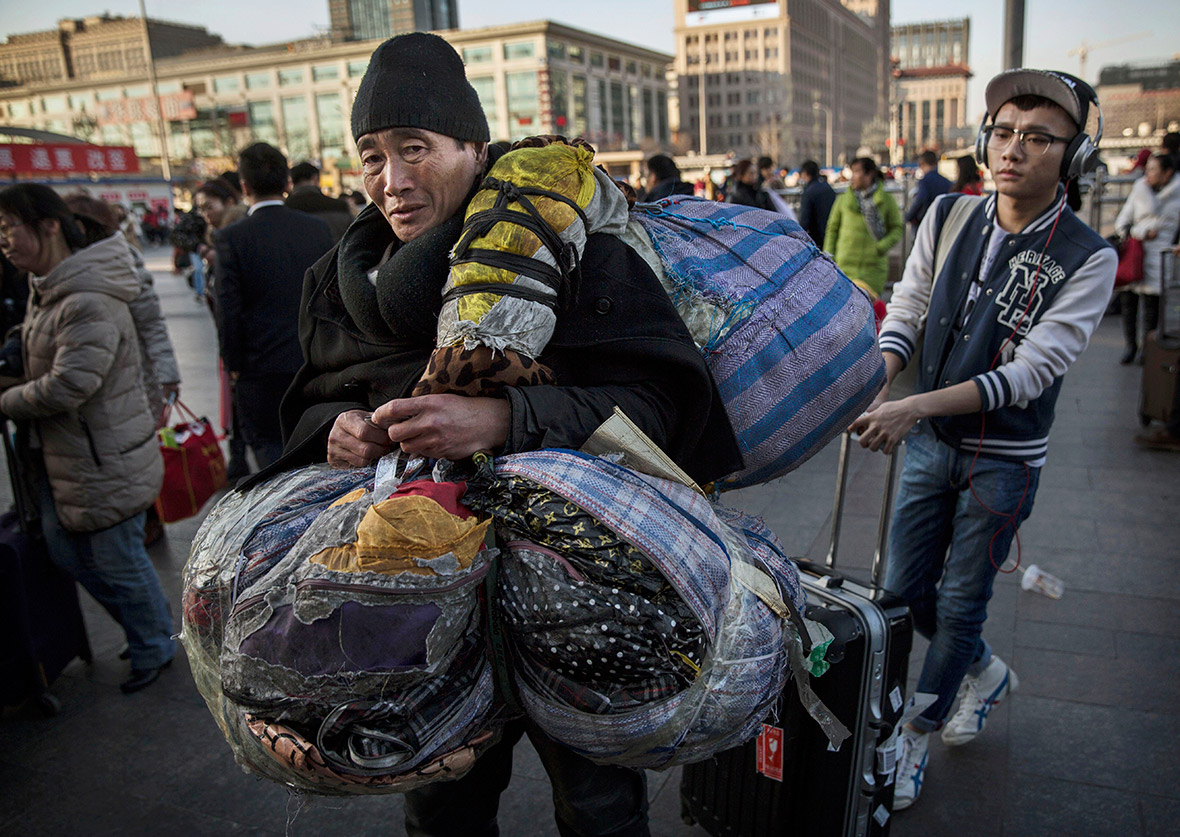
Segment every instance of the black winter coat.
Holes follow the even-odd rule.
[[[549,447],[578,448],[617,405],[695,479],[708,482],[741,468],[741,457],[714,381],[678,315],[650,269],[630,247],[611,235],[590,235],[581,263],[581,280],[564,310],[560,310],[554,335],[540,359],[554,371],[558,385],[507,389],[512,421],[504,453]],[[461,228],[463,209],[445,224],[403,245],[381,269],[375,288],[366,273],[395,238],[376,206],[369,206],[359,215],[343,241],[306,274],[300,313],[300,339],[305,362],[284,399],[281,412],[286,449],[283,457],[269,473],[325,460],[327,436],[337,416],[350,409],[373,409],[392,399],[407,397],[423,372],[434,345],[441,292],[449,267],[447,255]]]

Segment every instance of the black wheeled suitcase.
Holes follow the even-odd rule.
[[[687,822],[700,824],[709,834],[751,837],[835,837],[839,835],[888,835],[893,801],[897,731],[906,701],[907,672],[914,628],[909,610],[899,598],[880,589],[879,581],[891,514],[896,454],[889,459],[871,583],[864,584],[834,570],[843,510],[851,437],[847,433],[842,437],[830,548],[825,566],[798,560],[808,599],[807,617],[822,624],[835,636],[824,657],[832,666],[823,676],[811,678],[815,693],[852,734],[834,751],[817,723],[808,716],[790,683],[757,740],[684,768],[681,789],[682,811]]]
[[[4,426],[5,451],[12,480],[16,509],[0,515],[0,705],[14,706],[34,697],[45,714],[55,714],[60,704],[48,689],[72,659],[79,657],[88,662],[92,659],[74,579],[51,564],[25,482],[20,478],[8,426]]]
[[[1157,329],[1145,335],[1143,353],[1143,368],[1140,405],[1141,423],[1146,427],[1153,419],[1166,423],[1171,420],[1177,389],[1180,384],[1180,314],[1176,309],[1180,306],[1180,294],[1177,287],[1176,259],[1168,249],[1161,254],[1161,293],[1159,301],[1159,319]]]

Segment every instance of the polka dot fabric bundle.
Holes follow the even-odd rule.
[[[598,762],[656,769],[696,761],[753,737],[788,679],[788,644],[799,641],[794,629],[730,573],[733,562],[746,562],[766,574],[799,613],[804,603],[795,569],[760,522],[729,510],[715,510],[705,498],[680,484],[641,475],[603,459],[571,451],[545,450],[484,461],[470,482],[466,501],[474,511],[495,517],[501,552],[497,593],[520,701],[528,715],[551,737]]]

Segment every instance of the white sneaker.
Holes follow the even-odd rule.
[[[896,786],[894,794],[893,810],[898,811],[910,807],[916,800],[924,783],[929,752],[929,734],[914,732],[907,728],[903,728],[898,743],[899,747]]]
[[[1015,673],[994,653],[988,665],[978,677],[966,676],[960,687],[959,695],[960,701],[958,710],[942,729],[941,734],[942,741],[949,746],[963,745],[974,739],[985,727],[988,716],[1004,698],[1017,689],[1019,682]]]

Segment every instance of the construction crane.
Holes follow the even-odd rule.
[[[1068,55],[1071,57],[1076,55],[1079,59],[1079,77],[1086,81],[1086,63],[1089,53],[1094,50],[1137,40],[1149,37],[1153,33],[1147,32],[1143,32],[1129,35],[1100,42],[1092,45],[1083,39],[1079,47],[1069,50]]]

